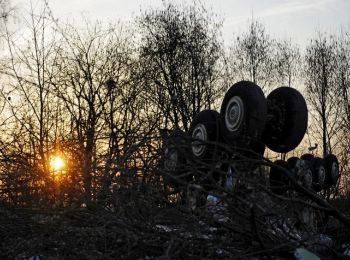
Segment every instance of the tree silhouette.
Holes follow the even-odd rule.
[[[144,86],[149,94],[148,98],[163,116],[159,124],[164,127],[182,127],[187,131],[191,120],[201,109],[212,107],[220,91],[220,70],[221,45],[219,39],[220,22],[215,22],[208,12],[201,6],[190,5],[182,8],[170,3],[165,3],[162,9],[149,10],[142,14],[138,21],[141,36],[140,47],[140,58],[143,64],[147,64],[143,69]]]

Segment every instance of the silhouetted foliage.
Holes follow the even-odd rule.
[[[0,90],[0,258],[27,258],[38,253],[45,257],[76,258],[132,259],[139,258],[250,258],[256,256],[266,258],[291,258],[296,247],[303,246],[325,257],[341,257],[341,246],[349,241],[349,209],[343,195],[350,194],[348,185],[349,123],[350,44],[348,31],[339,38],[321,34],[310,41],[305,53],[290,40],[274,39],[259,21],[251,21],[247,30],[235,38],[227,55],[221,36],[222,21],[199,2],[179,5],[164,1],[162,7],[142,11],[133,28],[122,23],[105,24],[87,20],[83,27],[58,22],[53,16],[47,2],[38,14],[32,9],[24,42],[4,24],[4,39],[6,50],[2,55],[0,73],[3,83]],[[204,109],[217,109],[228,89],[236,80],[252,80],[266,92],[282,85],[305,88],[309,111],[313,118],[309,132],[310,143],[323,143],[311,149],[312,154],[306,155],[310,160],[321,153],[339,155],[341,178],[337,185],[321,192],[306,188],[291,161],[284,162],[282,168],[255,152],[251,157],[248,145],[234,145],[223,141],[216,120],[223,120],[219,113],[211,110],[208,124],[218,136],[197,145],[207,145],[212,149],[205,159],[193,156],[193,138],[187,135],[193,118]],[[331,236],[334,244],[317,248],[322,241],[322,234]],[[51,162],[56,155],[64,160],[63,168],[55,168]],[[271,168],[283,177],[274,182],[269,174]],[[254,149],[265,151],[247,139],[241,138]],[[260,89],[256,86],[262,105],[266,101]],[[173,171],[169,158],[178,163]],[[241,106],[258,106],[247,102]],[[258,124],[264,131],[265,123]],[[177,133],[174,139],[168,137]]]
[[[308,96],[309,102],[314,110],[311,114],[316,114],[314,127],[314,131],[320,134],[322,141],[323,156],[329,153],[332,153],[333,149],[332,139],[339,128],[337,126],[341,107],[336,105],[339,101],[339,97],[336,90],[336,79],[337,63],[336,52],[337,44],[336,39],[332,36],[328,37],[319,33],[318,38],[312,40],[306,51],[306,64],[305,69],[306,89]]]
[[[249,80],[263,88],[265,91],[271,88],[271,84],[273,81],[273,56],[274,42],[270,35],[266,31],[265,25],[257,21],[251,21],[249,24],[248,30],[237,37],[230,52],[230,56],[229,63],[232,69],[232,76],[233,76],[240,80]]]
[[[220,80],[221,72],[222,47],[220,41],[220,33],[221,23],[216,21],[216,17],[211,15],[203,6],[194,4],[182,8],[170,3],[165,3],[162,9],[146,11],[138,20],[141,37],[140,42],[140,59],[142,63],[148,65],[143,67],[142,74],[144,87],[147,91],[147,98],[163,116],[159,122],[161,127],[182,127],[187,131],[192,118],[202,109],[211,108],[221,92],[223,87]]]

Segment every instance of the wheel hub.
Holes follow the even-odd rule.
[[[312,186],[312,173],[311,169],[307,169],[305,172],[304,176],[303,177],[303,183],[306,188],[310,189]]]
[[[339,175],[339,173],[338,164],[335,162],[332,163],[331,172],[331,176],[334,181],[336,181]]]
[[[233,132],[237,131],[240,127],[242,123],[244,114],[244,105],[242,99],[238,96],[233,96],[229,101],[226,109],[225,116],[225,124],[228,130],[232,132]]]
[[[200,157],[204,152],[206,148],[206,145],[202,143],[208,140],[208,139],[206,127],[202,124],[197,124],[194,129],[192,134],[192,138],[197,140],[192,142],[191,149],[192,147],[192,151],[195,156]]]
[[[318,181],[320,185],[323,185],[325,182],[326,175],[326,171],[324,167],[322,165],[320,168],[319,166],[318,175]]]

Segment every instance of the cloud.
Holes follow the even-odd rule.
[[[297,1],[287,1],[283,4],[277,5],[270,8],[264,9],[260,11],[255,14],[254,15],[255,18],[261,18],[265,17],[276,16],[286,14],[313,9],[319,9],[328,4],[338,1],[339,0],[299,0]],[[252,16],[246,15],[243,16],[237,16],[233,18],[228,19],[226,25],[232,25],[244,22],[249,18]]]
[[[321,7],[332,2],[335,2],[335,0],[309,0],[303,1],[290,1],[282,5],[277,6],[264,10],[260,13],[257,15],[260,17],[265,17],[284,14],[289,13],[291,13],[303,10],[320,8]]]

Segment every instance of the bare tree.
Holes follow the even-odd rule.
[[[146,11],[138,20],[141,37],[140,44],[140,58],[144,66],[143,72],[144,84],[149,93],[148,98],[155,106],[162,115],[161,126],[170,127],[182,127],[187,131],[193,116],[204,108],[211,108],[218,95],[221,91],[218,83],[220,79],[219,63],[221,55],[221,46],[219,42],[221,22],[215,22],[213,17],[200,4],[180,7],[168,2],[160,9]]]
[[[336,92],[338,97],[338,101],[337,105],[341,111],[341,113],[339,116],[341,119],[341,127],[338,131],[337,139],[341,146],[340,160],[341,160],[343,182],[341,183],[346,187],[342,187],[342,191],[349,192],[349,176],[348,174],[350,165],[349,164],[350,138],[349,140],[350,122],[350,102],[349,98],[350,92],[350,35],[349,31],[342,30],[340,35],[337,40],[336,53],[336,57],[337,64],[335,84],[336,84]]]
[[[350,94],[350,40],[350,32],[343,32],[339,39],[336,51],[337,69],[336,73],[337,77],[336,80],[336,84],[338,88],[339,97],[341,98],[341,104],[343,108],[345,113],[344,121],[348,129],[350,122],[350,102],[349,98]]]
[[[8,22],[14,18],[16,14],[16,9],[14,5],[13,6],[13,1],[9,0],[0,0],[0,28],[2,32],[5,27],[6,27]]]
[[[274,65],[275,69],[275,76],[276,80],[275,81],[279,86],[283,85],[290,86],[294,85],[299,78],[300,74],[301,64],[301,56],[299,48],[297,45],[293,44],[291,40],[277,40],[275,43]]]
[[[265,27],[262,23],[253,20],[249,24],[248,30],[241,35],[237,36],[236,40],[230,49],[229,60],[228,65],[229,63],[231,74],[235,80],[248,80],[260,86],[265,91],[270,88],[273,81],[273,54],[274,42],[266,31]]]
[[[336,91],[336,72],[337,68],[336,49],[337,43],[334,36],[327,36],[320,33],[317,38],[312,40],[306,50],[305,63],[305,72],[306,90],[308,95],[308,99],[313,109],[310,114],[314,115],[315,122],[313,130],[321,136],[322,142],[323,155],[325,155],[332,152],[332,143],[339,126],[339,120],[340,110],[337,104],[339,100]]]
[[[95,198],[91,194],[99,194],[103,197],[108,191],[113,180],[117,174],[122,174],[132,168],[130,164],[130,157],[138,151],[137,144],[142,137],[143,129],[148,127],[140,120],[142,107],[138,100],[142,99],[142,91],[134,78],[134,66],[132,33],[128,31],[120,24],[111,24],[105,28],[101,23],[91,23],[87,21],[87,25],[82,31],[68,25],[65,29],[60,29],[65,42],[57,50],[61,59],[55,77],[55,82],[60,82],[54,86],[56,94],[64,104],[66,115],[70,118],[69,136],[79,144],[83,154],[82,174],[84,182],[85,201],[88,205]]]

